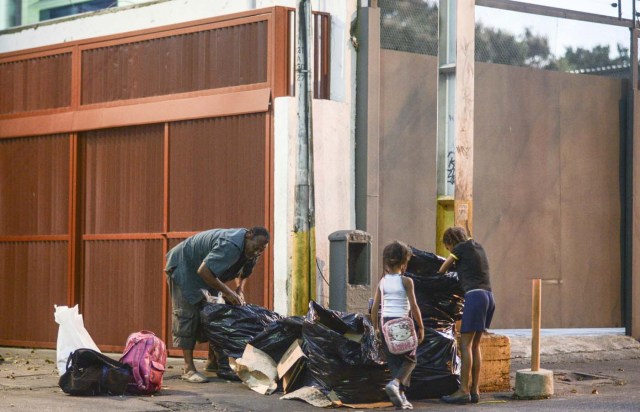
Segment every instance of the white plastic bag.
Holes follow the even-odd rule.
[[[76,350],[80,348],[88,348],[100,352],[100,351],[84,326],[82,315],[79,314],[77,305],[72,308],[54,305],[55,310],[54,317],[55,321],[60,325],[59,327],[57,341],[57,367],[60,375],[64,374],[66,370],[66,365],[69,355]]]

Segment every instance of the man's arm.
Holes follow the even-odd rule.
[[[235,279],[236,283],[236,293],[240,299],[240,303],[244,305],[246,302],[245,303],[244,292],[244,287],[246,283],[247,279],[245,276],[245,278],[241,277],[239,277]]]
[[[203,262],[198,269],[197,273],[209,287],[213,288],[221,292],[227,301],[233,304],[241,304],[241,300],[239,296],[225,284],[219,280]]]

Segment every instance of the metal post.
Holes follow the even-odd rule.
[[[299,0],[297,8],[298,31],[297,54],[298,140],[298,151],[296,173],[293,242],[293,253],[292,286],[291,313],[296,315],[306,313],[309,301],[315,297],[315,228],[313,154],[312,123],[312,81],[310,60],[311,30],[311,7],[310,0]]]

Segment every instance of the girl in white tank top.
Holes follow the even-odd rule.
[[[420,310],[417,304],[414,291],[413,281],[403,275],[412,254],[411,249],[404,243],[397,241],[386,246],[383,252],[383,266],[386,273],[377,286],[371,314],[373,326],[377,337],[381,337],[379,311],[382,296],[384,301],[382,317],[386,321],[393,318],[406,317],[410,312],[416,323],[419,344],[424,338],[424,329]],[[396,407],[404,409],[413,409],[412,404],[407,400],[404,391],[409,386],[411,374],[416,365],[416,358],[415,351],[397,355],[389,352],[384,339],[382,339],[383,345],[389,368],[391,372],[392,380],[386,385],[385,390],[391,401]]]
[[[405,288],[402,281],[403,277],[402,273],[395,273],[393,274],[386,274],[381,282],[379,287],[382,288],[382,296],[384,300],[382,307],[383,308],[382,315],[383,318],[389,318],[406,317],[409,313],[409,302]]]

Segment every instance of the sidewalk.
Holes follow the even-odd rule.
[[[230,382],[212,377],[212,381],[204,384],[190,384],[180,380],[181,358],[169,358],[163,390],[154,396],[146,397],[127,396],[119,397],[72,397],[62,393],[57,385],[58,375],[55,365],[55,350],[0,347],[0,353],[5,359],[0,365],[0,411],[173,411],[316,411],[320,409],[299,401],[280,400],[281,392],[266,396],[255,393],[239,382]],[[569,411],[640,411],[640,343],[619,333],[579,334],[568,335],[543,333],[541,339],[541,367],[554,371],[555,394],[550,400],[520,401],[512,399],[511,392],[489,393],[481,394],[481,404],[460,406],[447,405],[435,400],[414,401],[415,410],[422,411],[514,411],[542,411],[546,410]],[[512,350],[511,369],[512,387],[515,383],[515,371],[530,367],[530,337],[513,331],[500,331],[510,337]],[[203,361],[199,361],[198,367],[203,368]]]

